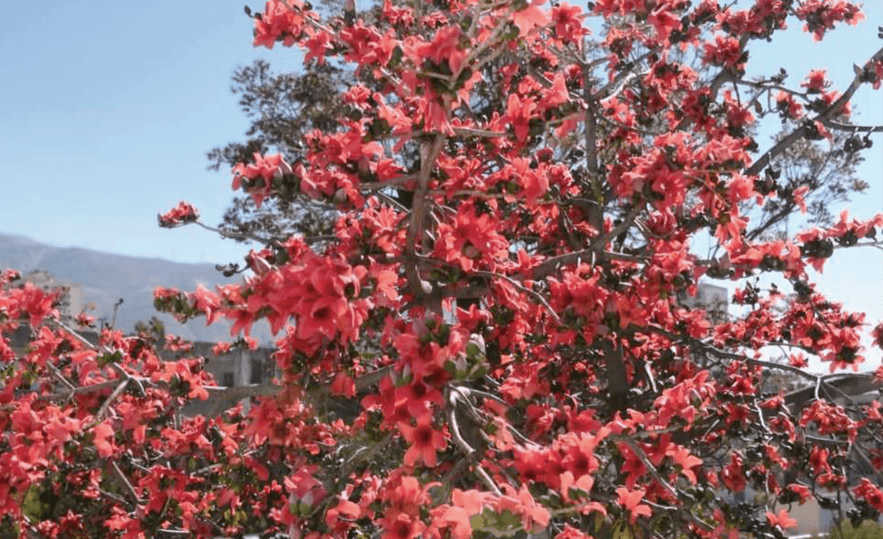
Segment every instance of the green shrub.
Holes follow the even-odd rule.
[[[858,526],[853,526],[850,522],[846,521],[839,527],[835,526],[831,531],[831,539],[883,539],[883,526],[872,520],[865,520]]]

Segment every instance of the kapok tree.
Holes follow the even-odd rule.
[[[29,326],[32,339],[23,351],[0,347],[4,370],[0,401],[0,511],[8,534],[30,537],[207,537],[258,530],[305,538],[645,537],[779,536],[794,523],[788,508],[811,501],[859,522],[883,511],[880,405],[855,398],[879,387],[883,373],[859,375],[866,321],[819,294],[808,276],[840,247],[874,246],[883,216],[849,219],[787,237],[768,237],[774,223],[803,205],[813,189],[779,173],[777,159],[803,141],[825,141],[832,131],[846,130],[850,153],[862,150],[879,127],[850,124],[848,103],[859,87],[883,82],[883,48],[859,63],[853,81],[838,93],[818,70],[792,88],[782,76],[746,80],[750,45],[796,23],[821,40],[838,24],[861,21],[859,7],[841,0],[761,0],[744,7],[677,0],[603,0],[588,7],[507,0],[385,3],[369,24],[351,7],[338,16],[322,17],[301,0],[271,0],[255,18],[255,45],[301,46],[307,61],[346,64],[373,83],[348,86],[338,129],[306,135],[306,156],[291,164],[278,155],[261,155],[234,168],[234,185],[260,203],[290,189],[336,205],[334,237],[291,237],[248,255],[251,275],[237,285],[186,292],[159,289],[156,304],[182,318],[230,319],[236,336],[265,319],[276,334],[277,384],[225,390],[213,386],[182,342],[104,331],[96,346],[54,320],[52,296],[4,277],[0,306],[4,334]],[[685,309],[677,298],[692,294],[699,279],[737,281],[742,314],[716,324],[700,309]],[[255,398],[217,418],[181,417],[180,407],[211,392]],[[767,149],[751,137],[763,116],[778,116],[789,130]],[[159,218],[164,227],[200,221],[195,208],[185,203]],[[706,258],[692,252],[692,240],[705,233],[717,245]],[[788,394],[771,382],[784,372],[805,384]],[[813,374],[806,366],[809,357],[830,365],[830,374]],[[780,284],[767,290],[746,280],[762,273]],[[771,349],[784,350],[788,361],[777,363]],[[883,327],[871,332],[880,346]]]

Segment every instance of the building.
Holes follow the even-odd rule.
[[[214,377],[218,386],[225,388],[243,388],[243,391],[212,391],[207,401],[190,402],[183,412],[187,415],[205,415],[214,416],[231,407],[244,398],[249,386],[255,386],[255,394],[267,394],[272,392],[271,382],[275,376],[275,362],[272,357],[273,349],[262,347],[253,350],[245,348],[234,349],[230,353],[218,356],[211,352],[216,343],[206,342],[196,342],[188,355],[205,357],[204,369]]]
[[[686,293],[679,294],[678,299],[681,305],[690,309],[704,309],[706,312],[710,321],[717,323],[726,321],[728,317],[729,299],[729,292],[727,288],[705,282],[701,282],[696,285],[696,294],[692,296]]]
[[[62,321],[69,322],[73,321],[77,316],[85,311],[88,306],[85,301],[83,287],[81,284],[58,280],[55,276],[45,270],[37,269],[22,275],[21,282],[29,283],[47,292],[53,291],[61,289],[62,291],[58,308]]]

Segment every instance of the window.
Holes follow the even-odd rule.
[[[224,372],[222,376],[222,385],[226,387],[233,387],[235,382],[234,381],[234,372]]]
[[[250,373],[249,384],[261,384],[263,380],[263,362],[259,360],[251,360],[250,365],[251,369]]]

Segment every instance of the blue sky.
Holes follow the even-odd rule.
[[[209,224],[217,223],[231,196],[229,173],[206,171],[205,151],[241,137],[248,125],[228,87],[233,70],[257,57],[268,58],[277,69],[295,69],[299,56],[288,49],[268,50],[251,48],[251,24],[243,13],[243,0],[152,0],[148,2],[111,2],[95,0],[51,0],[39,3],[7,2],[0,26],[0,168],[3,174],[4,196],[0,205],[0,232],[21,234],[59,246],[73,245],[123,254],[159,257],[188,262],[238,261],[246,249],[197,228],[158,229],[155,216],[183,199],[198,206]],[[875,27],[883,25],[883,4],[870,0],[865,11],[868,19],[857,28],[842,27],[821,44],[794,28],[771,44],[752,45],[750,72],[772,75],[784,64],[794,85],[813,67],[825,67],[841,89],[852,78],[852,63],[862,63],[880,44]],[[883,252],[868,249],[837,253],[822,276],[824,289],[856,310],[868,311],[873,319],[883,319]],[[852,204],[852,213],[868,216],[883,209],[883,138],[875,136],[875,144],[860,172],[872,188]],[[856,99],[860,123],[883,123],[883,93],[863,88]]]
[[[55,245],[73,245],[125,254],[154,256],[178,260],[212,262],[238,259],[244,248],[196,229],[163,230],[156,227],[156,214],[185,199],[201,208],[209,223],[216,224],[231,197],[229,174],[206,171],[205,152],[215,146],[241,138],[248,124],[229,89],[232,70],[259,56],[268,58],[280,68],[294,67],[292,50],[268,51],[251,47],[251,23],[243,12],[244,0],[152,0],[148,2],[111,2],[95,0],[52,0],[35,4],[24,2],[5,2],[0,34],[0,168],[3,172],[4,196],[0,206],[0,232],[23,234]]]
[[[770,43],[758,43],[753,46],[749,63],[749,73],[772,75],[781,67],[785,67],[789,74],[788,83],[797,85],[812,68],[825,68],[835,87],[844,90],[854,77],[853,64],[863,65],[869,56],[883,45],[883,41],[877,38],[877,26],[883,26],[883,2],[873,0],[865,3],[864,13],[867,18],[856,27],[842,25],[818,44],[796,24]],[[847,309],[866,313],[868,322],[874,323],[883,320],[883,251],[868,247],[857,249],[838,249],[833,257],[828,260],[822,274],[811,272],[820,289],[831,299],[842,302]],[[863,154],[866,159],[857,172],[869,185],[868,192],[854,197],[849,204],[831,210],[836,217],[842,209],[849,209],[852,217],[867,218],[883,210],[883,138],[878,134],[872,137],[874,146]],[[863,85],[853,98],[853,108],[859,112],[852,119],[857,124],[883,125],[883,91],[873,91],[869,85]],[[881,358],[880,350],[873,350],[868,356],[869,361],[866,367],[877,367]],[[790,286],[780,284],[780,288],[789,292]],[[761,148],[767,147],[761,138]]]

